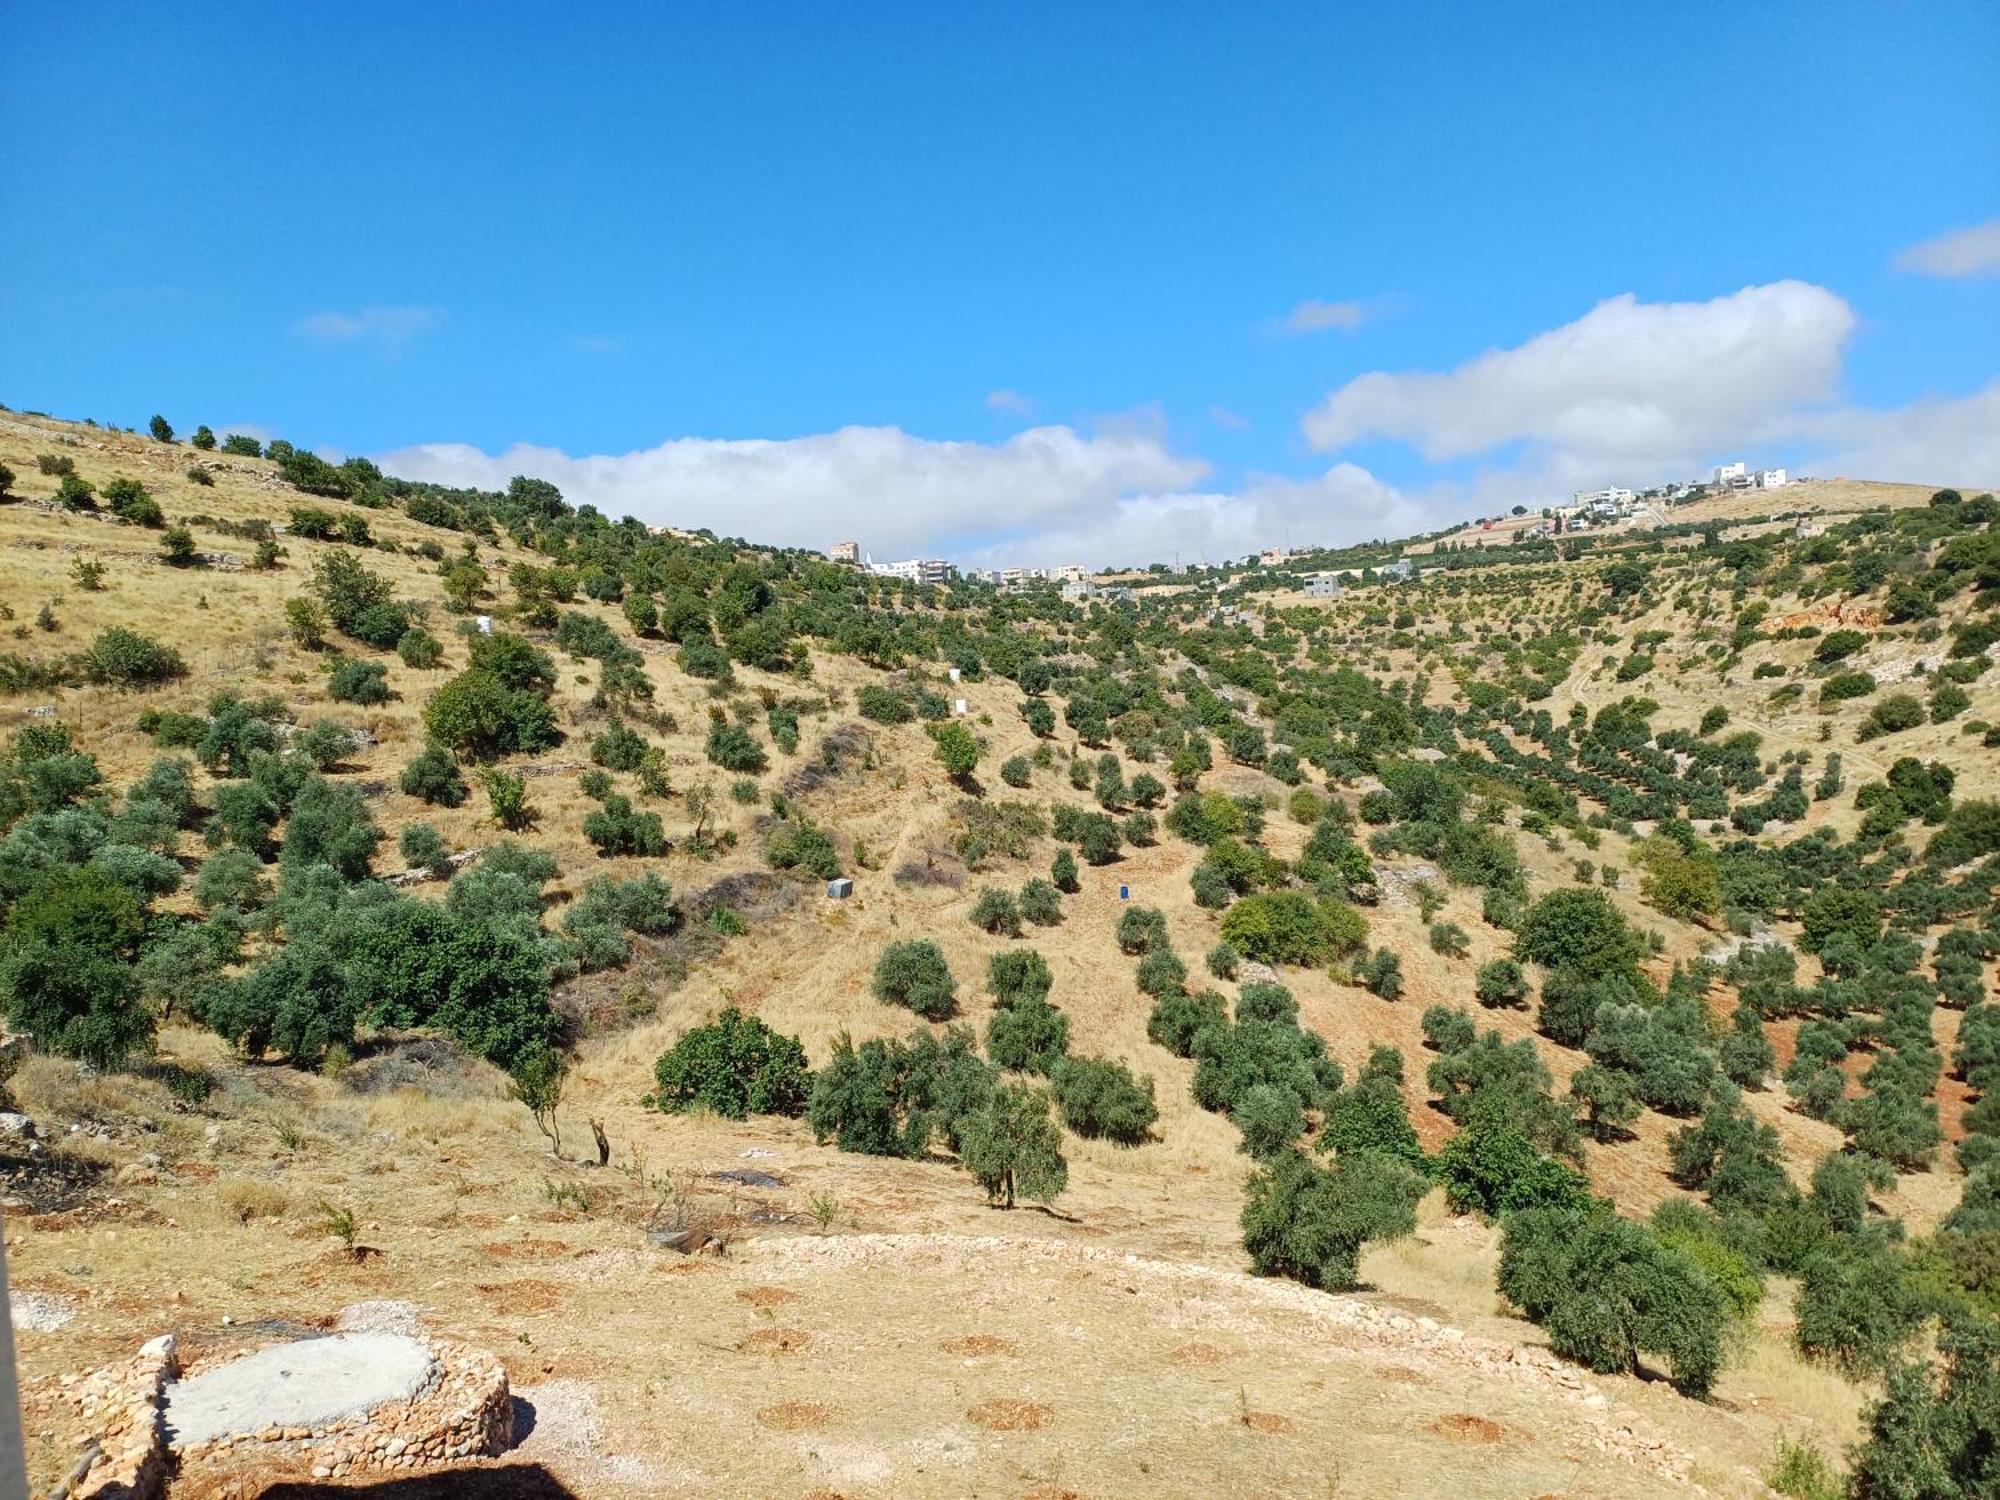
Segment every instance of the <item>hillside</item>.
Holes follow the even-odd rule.
[[[503,1467],[540,1465],[573,1494],[1669,1494],[1759,1495],[1782,1436],[1842,1455],[1895,1362],[2000,1309],[1995,1187],[2000,697],[1989,669],[2000,574],[1992,500],[1855,484],[1806,495],[1827,531],[1593,536],[1569,559],[1444,553],[1450,565],[1321,602],[1227,569],[1115,606],[876,580],[802,554],[578,514],[542,486],[486,495],[0,412],[0,619],[1,979],[32,1047],[6,1085],[36,1136],[7,1149],[9,1271],[41,1315],[17,1320],[36,1484],[59,1479],[84,1428],[62,1383],[168,1328],[208,1361],[385,1299],[500,1357],[534,1418]],[[1623,1255],[1717,1317],[1583,1369],[1554,1317],[1498,1290],[1506,1213],[1598,1226],[1622,1214]],[[820,1084],[776,1113],[651,1107],[660,1056],[732,1008],[799,1042]],[[971,1173],[999,1086],[1029,1102],[1067,1165],[1062,1189],[996,1208]],[[1242,1220],[1247,1195],[1291,1181],[1369,1222],[1334,1233],[1298,1205],[1256,1277]],[[934,1021],[876,995],[886,949],[932,941],[957,987]],[[969,1024],[972,1057],[841,1075],[846,1043],[947,1033]],[[176,1493],[261,1493],[287,1475],[251,1460],[184,1474]],[[996,1074],[976,1054],[1039,1016],[1067,1040]],[[514,1089],[563,1071],[554,1150]],[[1033,975],[999,997],[993,959],[1030,950],[1046,960],[1047,1019]],[[1069,855],[1077,888],[1004,908]],[[433,739],[428,786],[463,778],[456,806],[404,777]],[[497,828],[513,775],[527,811]]]

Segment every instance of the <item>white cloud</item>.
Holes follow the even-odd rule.
[[[1957,278],[2000,276],[2000,217],[1981,224],[1954,230],[1905,249],[1896,256],[1895,264],[1898,269],[1936,277]]]
[[[1235,492],[1179,492],[1133,495],[1073,516],[1019,539],[997,541],[965,555],[970,566],[1082,564],[1093,567],[1231,559],[1279,542],[1299,544],[1408,534],[1440,524],[1429,509],[1357,466],[1341,462],[1316,477],[1297,480],[1256,474]]]
[[[376,456],[385,471],[446,484],[502,488],[515,473],[548,478],[574,503],[592,503],[607,514],[718,531],[769,543],[821,547],[841,537],[859,537],[877,558],[932,552],[951,539],[1060,528],[1138,494],[1185,489],[1207,475],[1206,462],[1170,452],[1155,423],[1142,419],[1104,423],[1088,436],[1066,426],[1037,426],[999,443],[926,440],[892,427],[847,427],[831,433],[784,440],[677,439],[632,454],[573,457],[553,448],[519,445],[493,456],[461,443],[422,445]]]
[[[1234,431],[1247,430],[1251,425],[1249,419],[1219,404],[1210,406],[1208,413],[1209,420],[1219,427]]]
[[[1630,481],[1691,468],[1716,449],[1751,442],[1777,418],[1833,396],[1855,314],[1842,297],[1806,282],[1781,281],[1699,303],[1647,304],[1628,294],[1598,304],[1581,318],[1510,349],[1489,351],[1447,372],[1369,373],[1339,388],[1305,416],[1302,429],[1314,448],[1332,452],[1364,438],[1389,438],[1410,444],[1431,461],[1449,461],[1521,444],[1528,462],[1570,474],[1620,473]]]
[[[316,342],[335,344],[371,343],[386,351],[398,351],[414,338],[439,326],[445,317],[444,309],[433,306],[370,306],[353,313],[334,310],[318,312],[301,319],[295,327],[301,335]]]
[[[1797,443],[1812,445],[1800,468],[1814,474],[1956,486],[1971,489],[2000,489],[2000,379],[1965,397],[1929,397],[1892,410],[1847,409],[1799,418],[1792,436]]]
[[[1295,334],[1305,334],[1333,329],[1351,331],[1361,326],[1369,317],[1368,309],[1359,301],[1330,301],[1308,299],[1296,305],[1283,319],[1283,331]]]
[[[989,410],[998,413],[1008,413],[1026,417],[1032,416],[1037,405],[1030,397],[1010,389],[1003,388],[991,391],[985,398],[985,404]]]

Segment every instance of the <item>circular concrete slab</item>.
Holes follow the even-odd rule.
[[[186,1448],[223,1435],[257,1432],[267,1427],[318,1427],[385,1402],[409,1399],[422,1388],[435,1369],[434,1357],[419,1340],[395,1333],[349,1333],[273,1346],[166,1388],[164,1422],[170,1446]]]

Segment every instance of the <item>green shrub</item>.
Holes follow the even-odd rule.
[[[1030,994],[999,1006],[989,1021],[986,1038],[988,1056],[998,1068],[1047,1075],[1068,1052],[1069,1018],[1040,995]]]
[[[1018,788],[1027,788],[1031,781],[1031,767],[1028,757],[1017,755],[1009,758],[1002,763],[1000,771],[1001,778],[1007,785]]]
[[[442,664],[444,653],[442,643],[428,631],[421,627],[411,627],[396,643],[396,652],[403,664],[414,669],[429,670]]]
[[[830,880],[840,875],[841,862],[833,839],[819,828],[796,817],[784,822],[770,834],[766,846],[766,860],[774,869],[799,871],[822,880]]]
[[[1181,1058],[1194,1056],[1196,1039],[1203,1030],[1212,1027],[1226,1031],[1229,1017],[1223,997],[1213,991],[1194,993],[1180,991],[1160,996],[1150,1015],[1147,1030],[1148,1038]]]
[[[667,852],[668,845],[660,815],[635,810],[629,798],[614,792],[604,798],[599,808],[586,816],[582,825],[585,836],[604,858],[622,855],[657,857]]]
[[[1523,1131],[1511,1125],[1496,1125],[1475,1121],[1447,1142],[1438,1155],[1439,1171],[1452,1211],[1498,1217],[1508,1212],[1533,1208],[1575,1209],[1589,1205],[1589,1183],[1580,1173],[1539,1149]]]
[[[127,629],[114,627],[99,634],[83,654],[79,663],[82,674],[89,682],[128,688],[148,687],[187,675],[187,665],[177,650]]]
[[[1003,1085],[995,1089],[985,1105],[962,1120],[960,1153],[962,1164],[986,1192],[989,1201],[1006,1208],[1014,1208],[1017,1194],[1042,1203],[1052,1202],[1067,1185],[1067,1163],[1060,1150],[1060,1132],[1049,1117],[1048,1097],[1037,1089],[1022,1085]]]
[[[1074,856],[1065,848],[1057,851],[1051,862],[1051,879],[1059,891],[1072,894],[1080,890],[1079,874]]]
[[[406,825],[399,835],[398,848],[407,868],[423,870],[434,878],[446,878],[449,872],[449,847],[435,828],[427,823],[417,822]]]
[[[391,694],[384,665],[378,661],[348,658],[337,661],[328,681],[328,695],[336,701],[365,705],[375,705],[389,701]]]
[[[1883,1398],[1867,1415],[1867,1437],[1855,1451],[1848,1493],[1858,1500],[1968,1500],[1993,1494],[2000,1471],[1995,1456],[2000,1450],[2000,1327],[1990,1321],[1960,1316],[1948,1319],[1938,1339],[1939,1365],[1924,1361],[1898,1366],[1889,1373]]]
[[[1529,986],[1521,964],[1510,958],[1501,958],[1480,966],[1475,976],[1475,999],[1488,1008],[1517,1007],[1525,1004],[1529,993]]]
[[[1053,1065],[1049,1075],[1058,1111],[1066,1127],[1085,1137],[1107,1139],[1129,1146],[1143,1142],[1158,1117],[1152,1078],[1135,1079],[1127,1065],[1096,1058],[1064,1058]]]
[[[956,1012],[956,985],[940,947],[928,938],[894,943],[882,952],[874,971],[872,990],[877,1000],[906,1007],[926,1019],[936,1021],[947,1019]]]
[[[614,721],[606,730],[593,738],[590,749],[591,759],[595,764],[617,772],[634,772],[644,759],[648,746],[644,737],[623,723]]]
[[[982,889],[969,914],[972,924],[991,934],[1008,937],[1019,937],[1022,933],[1022,916],[1018,902],[1012,893],[992,887]]]
[[[455,808],[463,804],[469,793],[467,784],[449,753],[437,746],[428,746],[404,768],[399,779],[399,790],[430,805]]]
[[[1721,1366],[1726,1310],[1722,1296],[1708,1276],[1685,1254],[1661,1244],[1649,1230],[1603,1207],[1586,1210],[1524,1209],[1505,1218],[1498,1281],[1501,1292],[1548,1333],[1552,1350],[1602,1373],[1636,1372],[1641,1351],[1665,1356],[1674,1388],[1687,1396],[1706,1397]]]
[[[1064,914],[1060,894],[1051,882],[1040,877],[1032,877],[1023,884],[1019,899],[1019,906],[1022,917],[1032,923],[1042,926],[1052,926],[1061,924]]]
[[[1338,900],[1316,901],[1298,891],[1273,891],[1247,896],[1233,904],[1221,919],[1221,936],[1244,955],[1264,962],[1316,966],[1353,952],[1366,941],[1367,923],[1356,909]]]
[[[1241,967],[1241,955],[1233,945],[1226,941],[1217,943],[1206,955],[1205,962],[1210,973],[1218,979],[1227,981],[1235,978]]]
[[[798,1116],[805,1112],[812,1081],[800,1040],[777,1033],[756,1017],[745,1016],[733,1006],[724,1009],[712,1023],[689,1030],[655,1064],[656,1089],[645,1101],[653,1107],[674,1113],[704,1108],[727,1118],[740,1119],[751,1114]]]
[[[1121,951],[1129,955],[1137,955],[1168,947],[1168,940],[1164,914],[1156,908],[1128,906],[1122,911],[1116,930],[1116,940]]]
[[[1399,1237],[1415,1230],[1414,1206],[1423,1189],[1422,1180],[1400,1163],[1365,1151],[1337,1159],[1330,1168],[1317,1167],[1295,1152],[1285,1154],[1250,1178],[1241,1217],[1245,1246],[1257,1274],[1285,1276],[1317,1289],[1346,1290],[1356,1287],[1360,1247],[1369,1240]]]

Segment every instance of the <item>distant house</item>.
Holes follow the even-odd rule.
[[[1712,472],[1712,481],[1717,487],[1736,488],[1748,487],[1751,482],[1745,461],[1735,461],[1729,464],[1716,466]]]
[[[1415,561],[1405,558],[1385,565],[1376,570],[1378,578],[1390,581],[1406,581],[1415,577],[1417,572]]]
[[[1308,598],[1331,599],[1341,597],[1344,591],[1341,575],[1327,572],[1308,574],[1304,586],[1304,591]]]
[[[1053,577],[1058,581],[1064,583],[1085,583],[1089,577],[1089,570],[1081,565],[1065,565],[1054,570]]]
[[[1286,562],[1288,554],[1284,548],[1272,548],[1265,550],[1259,554],[1259,565],[1266,567],[1280,566]]]
[[[828,551],[827,555],[830,561],[848,563],[859,563],[861,559],[860,543],[856,541],[836,542]]]
[[[1785,488],[1790,482],[1788,471],[1782,468],[1759,471],[1756,477],[1757,487],[1765,489]]]

